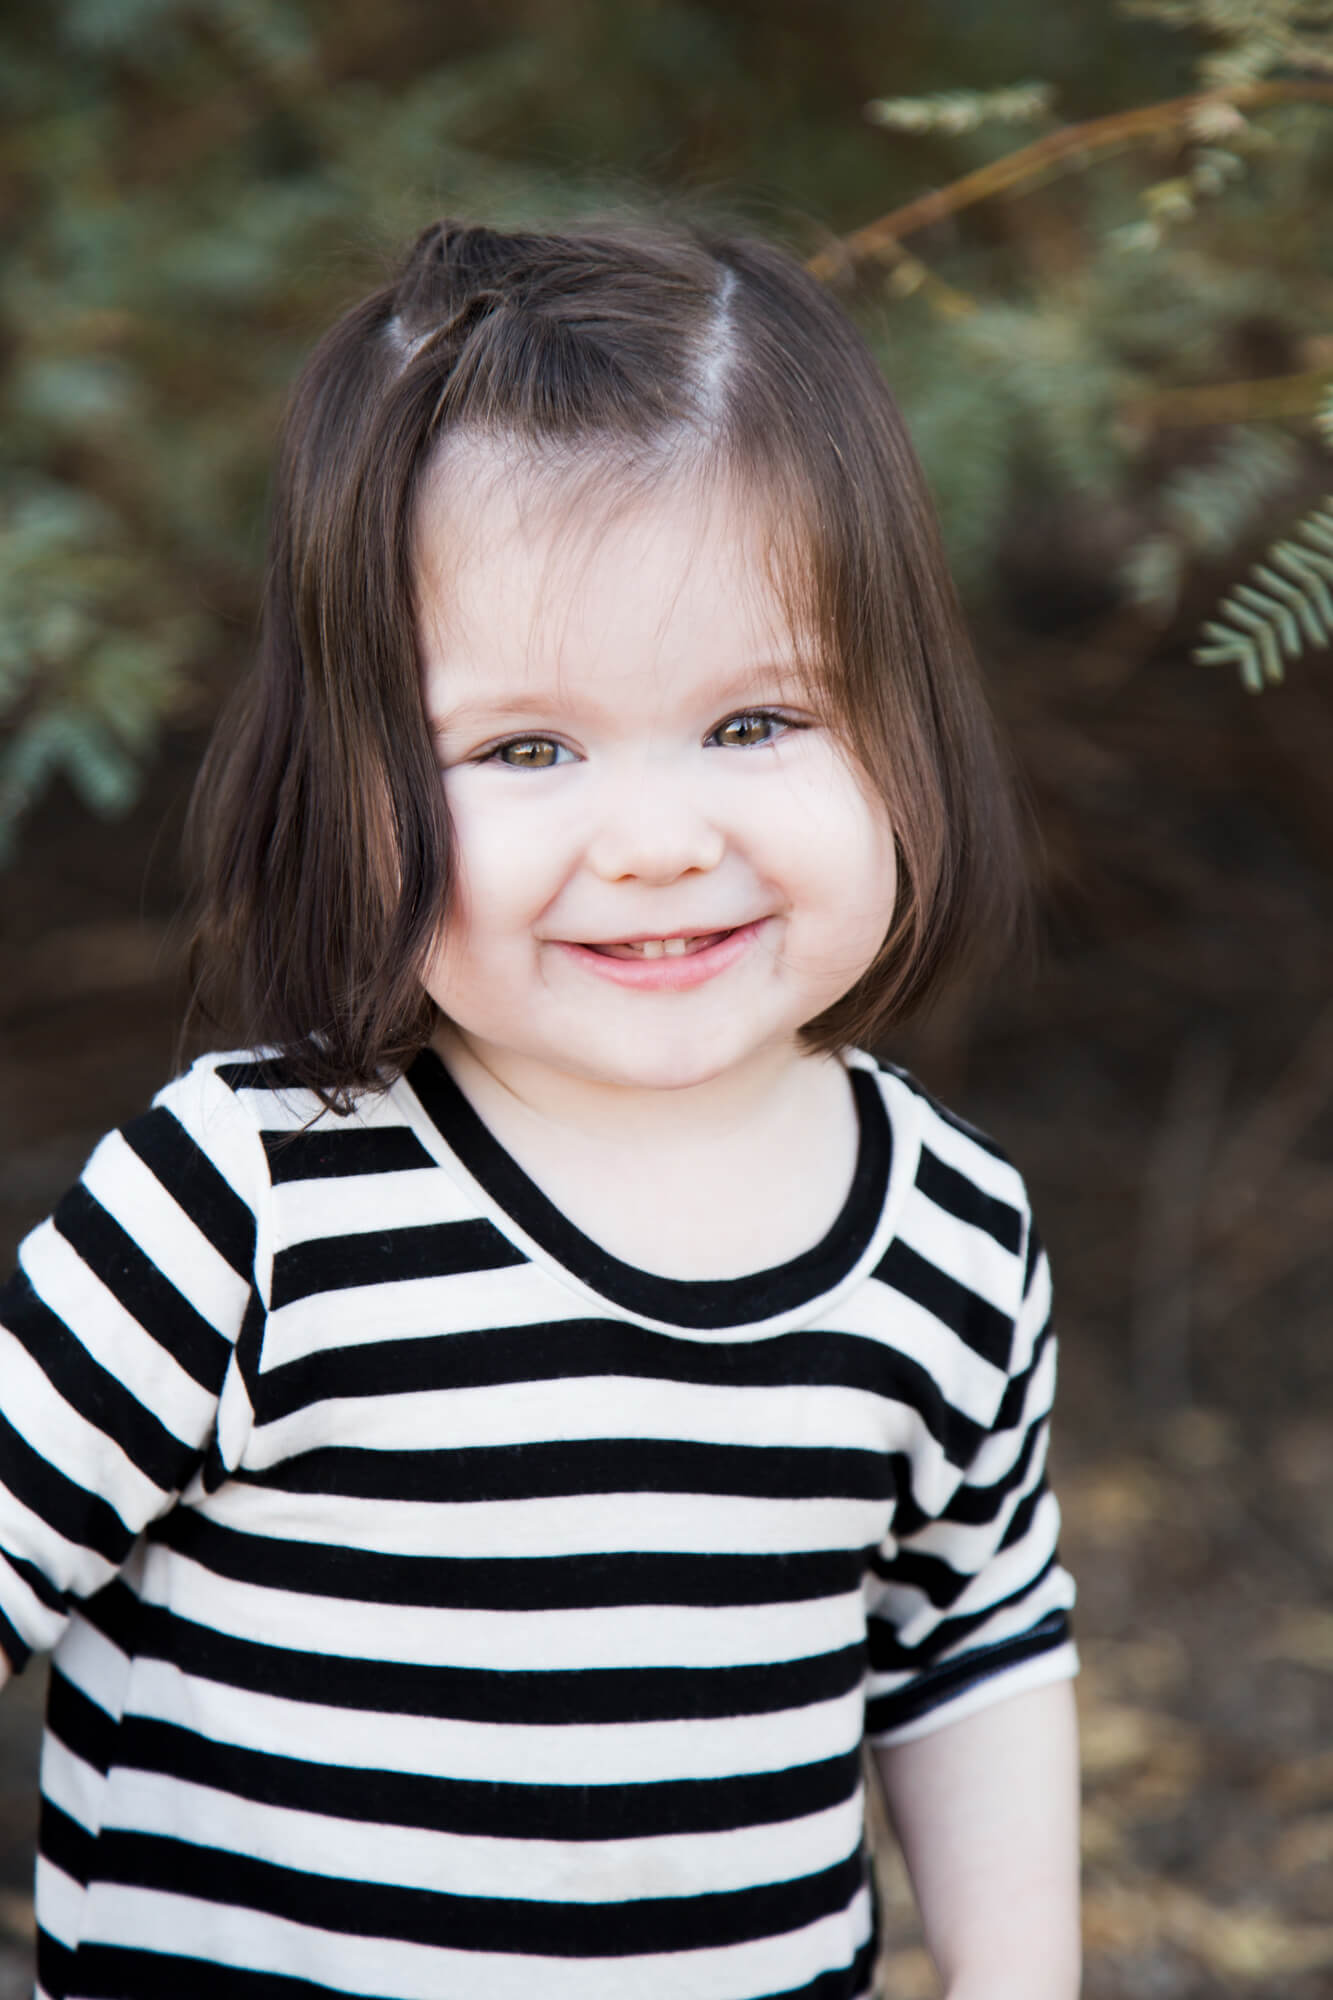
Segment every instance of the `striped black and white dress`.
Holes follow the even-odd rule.
[[[673,1281],[620,1263],[572,1227],[499,1146],[428,1051],[393,1088],[338,1118],[244,1055],[206,1058],[95,1152],[78,1186],[23,1246],[20,1274],[0,1296],[0,1644],[17,1670],[33,1648],[55,1648],[42,1774],[39,1992],[51,2000],[298,2000],[334,1994],[429,2000],[856,2000],[870,1989],[874,1927],[863,1840],[861,1743],[899,1741],[1075,1668],[1044,1449],[1054,1373],[1047,1276],[1018,1173],[900,1072],[848,1057],[862,1131],[856,1181],[829,1235],[791,1262],[729,1281]]]

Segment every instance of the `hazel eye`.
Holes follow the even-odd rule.
[[[751,747],[770,743],[790,725],[781,717],[766,711],[750,711],[731,717],[714,731],[708,740],[722,747]]]
[[[516,739],[498,746],[488,754],[486,761],[496,761],[516,769],[545,769],[570,758],[571,754],[565,746],[549,738],[531,737]]]

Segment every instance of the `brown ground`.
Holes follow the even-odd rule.
[[[1080,1578],[1089,2000],[1211,2000],[1223,1995],[1333,1997],[1333,1355],[1328,1308],[1333,1262],[1333,1012],[1328,999],[1333,917],[1333,710],[1327,662],[1306,662],[1298,685],[1249,703],[1196,668],[1141,661],[1122,635],[1028,648],[1001,684],[1047,837],[1051,951],[1035,987],[996,989],[984,1007],[913,1041],[905,1055],[959,1108],[995,1132],[1025,1168],[1054,1258],[1065,1346],[1057,1476],[1066,1514],[1066,1553]],[[198,744],[171,743],[137,813],[118,827],[95,826],[63,795],[47,801],[0,889],[6,972],[0,1003],[0,1095],[10,1130],[0,1166],[0,1250],[48,1208],[105,1127],[139,1109],[173,1066],[178,960],[170,928],[181,800]],[[0,2000],[26,1991],[38,1672],[32,1669],[0,1703]],[[890,2000],[935,1994],[899,1873],[885,1858]]]

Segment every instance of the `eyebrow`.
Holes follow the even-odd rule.
[[[566,698],[556,685],[516,693],[472,696],[451,707],[443,706],[427,716],[433,734],[470,725],[479,720],[529,719],[547,707],[556,707]],[[811,692],[808,674],[794,660],[766,662],[740,671],[719,688],[719,710],[758,698],[761,692],[773,692],[788,698],[797,693],[807,695]]]

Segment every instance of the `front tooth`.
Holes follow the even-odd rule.
[[[687,940],[683,937],[675,937],[662,940],[662,948],[665,955],[678,956],[685,954],[687,947]]]
[[[668,948],[667,942],[662,940],[644,940],[639,947],[642,955],[646,958],[654,958],[661,957]]]

